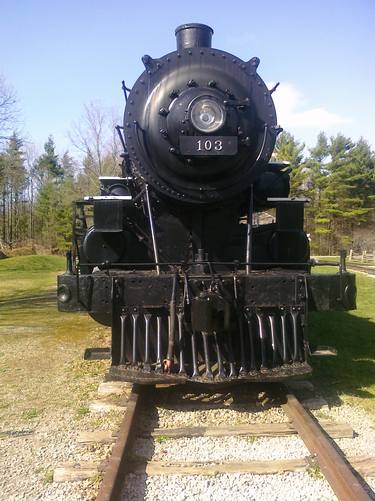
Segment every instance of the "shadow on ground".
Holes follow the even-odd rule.
[[[340,405],[340,395],[344,394],[362,399],[369,399],[365,406],[375,414],[375,324],[371,318],[364,318],[348,312],[326,312],[322,313],[315,313],[310,315],[309,335],[311,342],[315,344],[330,345],[336,348],[338,353],[336,357],[312,358],[313,378],[321,391],[329,398],[331,403],[335,405]]]

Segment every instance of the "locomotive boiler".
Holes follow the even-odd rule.
[[[111,362],[107,378],[148,384],[189,381],[219,383],[237,380],[270,381],[311,373],[307,327],[308,312],[313,310],[355,309],[355,277],[347,272],[343,260],[337,274],[312,274],[308,239],[304,229],[304,207],[306,199],[289,197],[289,168],[282,162],[270,161],[276,139],[282,128],[278,126],[272,94],[258,74],[259,59],[255,56],[246,62],[227,52],[210,47],[213,29],[203,24],[183,24],[176,29],[177,49],[157,60],[146,54],[142,59],[145,69],[130,90],[123,85],[126,101],[123,126],[118,128],[124,147],[121,177],[101,177],[101,195],[86,197],[75,204],[72,251],[68,256],[67,272],[58,278],[58,303],[60,311],[87,311],[94,319],[112,328]],[[259,225],[258,214],[266,210],[274,215],[270,223]]]

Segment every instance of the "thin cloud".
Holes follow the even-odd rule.
[[[279,123],[285,128],[299,127],[308,128],[318,128],[322,131],[342,124],[349,123],[350,119],[330,111],[321,106],[309,108],[305,97],[292,83],[282,83],[277,89],[273,96],[277,112]],[[272,88],[274,85],[273,81],[267,83],[268,88]]]

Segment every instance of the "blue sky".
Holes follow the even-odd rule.
[[[144,53],[157,57],[175,49],[174,29],[181,23],[198,22],[208,24],[214,28],[213,45],[247,60],[256,55],[262,60],[258,72],[267,83],[280,81],[281,85],[274,95],[280,124],[309,146],[313,145],[318,132],[325,129],[330,135],[340,131],[356,140],[362,135],[375,147],[375,102],[374,97],[375,69],[375,0],[282,0],[224,2],[220,1],[135,1],[41,0],[1,0],[0,17],[0,72],[17,91],[24,124],[23,132],[41,147],[49,134],[53,135],[60,151],[71,148],[67,132],[82,113],[83,105],[94,100],[114,109],[121,115],[123,110],[122,79],[131,87],[143,69],[140,59]]]

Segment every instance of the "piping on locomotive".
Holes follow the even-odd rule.
[[[310,373],[307,317],[310,310],[349,310],[355,308],[355,276],[347,272],[342,259],[338,274],[312,274],[308,239],[303,227],[305,198],[289,198],[289,172],[284,163],[269,161],[279,132],[272,95],[256,71],[260,60],[255,57],[246,62],[228,53],[211,47],[212,28],[201,24],[185,24],[176,28],[177,50],[155,60],[147,55],[142,58],[145,69],[130,91],[123,85],[126,101],[123,127],[118,128],[124,147],[121,177],[102,177],[100,196],[88,196],[75,204],[72,252],[68,254],[67,272],[58,277],[58,303],[60,311],[87,311],[95,320],[112,327],[111,365],[107,378],[147,384],[194,381],[211,383],[236,380],[271,381]],[[267,209],[274,209],[276,219],[268,224],[254,224],[256,214]]]

